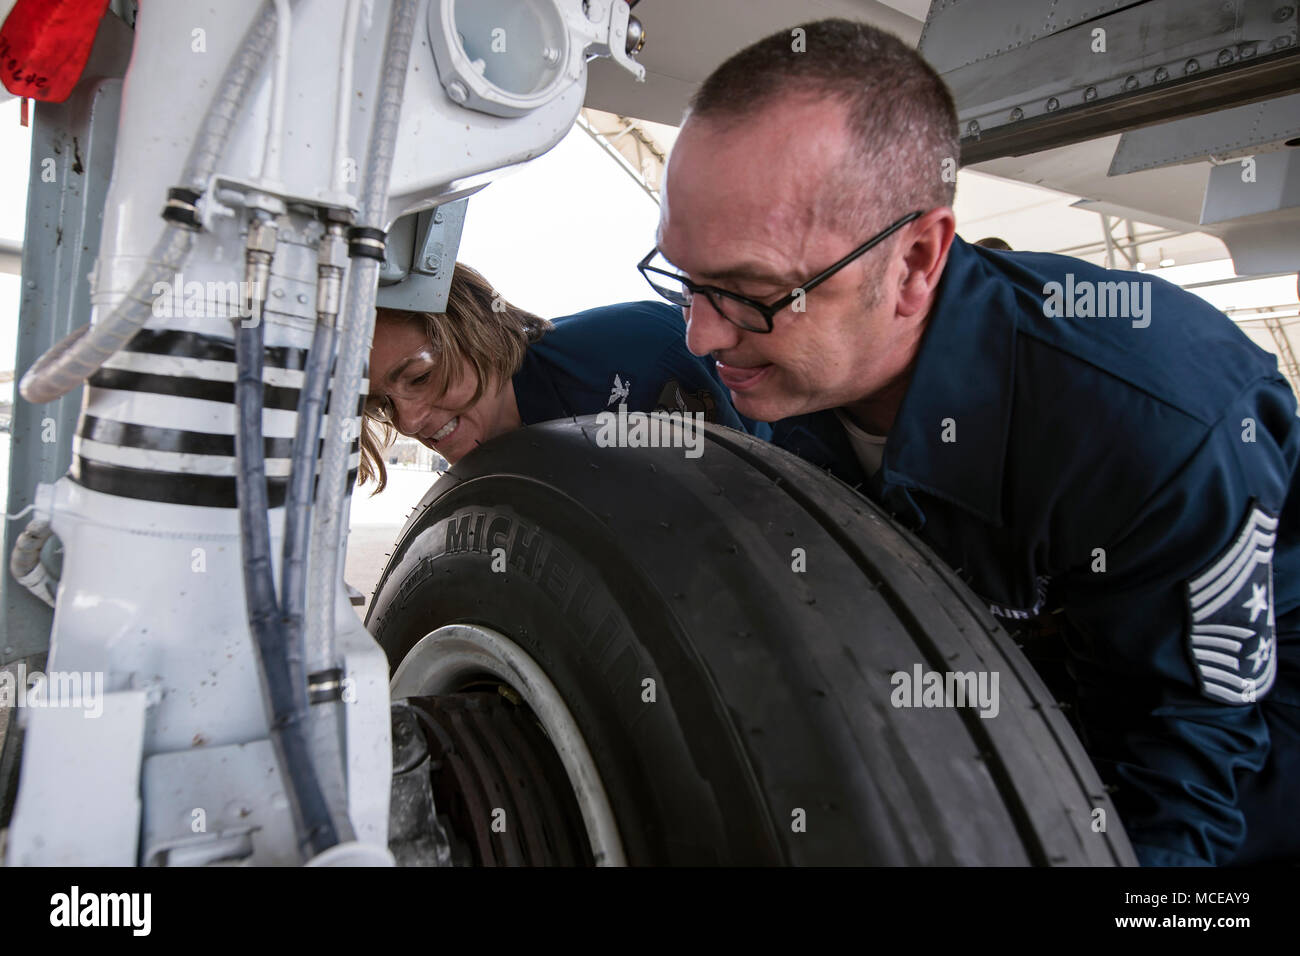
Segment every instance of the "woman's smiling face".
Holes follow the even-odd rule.
[[[474,370],[467,360],[445,374],[421,321],[398,321],[380,314],[377,318],[370,360],[370,401],[388,398],[392,423],[401,434],[415,438],[453,463],[483,442],[520,425],[511,382],[488,383],[479,399],[471,404],[477,385]]]

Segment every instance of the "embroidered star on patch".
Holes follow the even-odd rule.
[[[1233,543],[1206,568],[1186,584],[1191,624],[1188,641],[1203,695],[1214,700],[1235,704],[1253,703],[1270,689],[1276,676],[1272,562],[1278,519],[1253,505]]]

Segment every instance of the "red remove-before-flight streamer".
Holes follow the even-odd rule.
[[[60,103],[69,96],[86,65],[100,21],[109,0],[18,0],[0,30],[0,78],[8,91],[18,96]]]

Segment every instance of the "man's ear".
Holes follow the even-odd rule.
[[[905,228],[901,241],[904,245],[902,251],[903,271],[899,292],[897,310],[900,315],[909,316],[928,312],[941,277],[955,233],[955,217],[952,208],[943,206],[931,210]]]

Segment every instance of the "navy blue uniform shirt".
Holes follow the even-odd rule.
[[[601,307],[553,320],[555,327],[528,347],[523,365],[512,379],[519,413],[525,425],[598,413],[626,403],[629,411],[704,412],[706,421],[749,432],[759,438],[770,438],[770,426],[738,415],[711,359],[696,357],[686,347],[684,322],[681,310],[666,303],[643,301]]]
[[[1210,304],[1159,279],[1050,254],[997,252],[956,240],[952,247],[908,387],[875,476],[866,477],[832,410],[775,423],[773,440],[858,486],[928,542],[1012,628],[1052,634],[1077,729],[1116,802],[1141,862],[1148,865],[1217,864],[1300,858],[1300,494],[1294,492],[1300,441],[1295,399],[1277,364]]]

